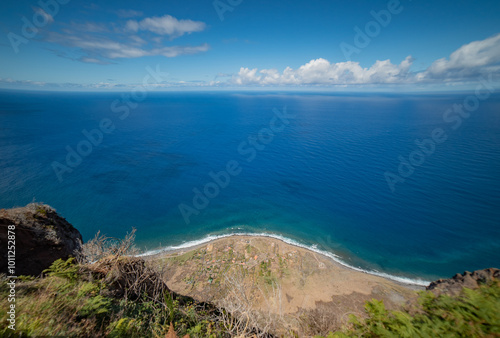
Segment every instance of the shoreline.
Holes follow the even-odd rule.
[[[182,254],[199,249],[209,244],[213,244],[228,238],[242,238],[246,239],[257,238],[267,238],[280,241],[285,244],[305,250],[311,253],[318,254],[329,260],[339,268],[366,274],[383,278],[402,285],[406,287],[410,287],[419,288],[428,286],[431,282],[420,279],[413,279],[389,274],[382,272],[367,270],[349,265],[341,260],[338,256],[333,253],[299,243],[296,241],[280,235],[261,233],[256,234],[252,233],[232,233],[221,235],[209,235],[199,240],[194,240],[178,245],[170,246],[160,249],[147,251],[136,256],[139,257],[146,257],[156,259]]]

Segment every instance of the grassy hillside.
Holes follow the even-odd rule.
[[[483,285],[474,290],[464,288],[460,295],[452,297],[445,294],[436,296],[430,291],[421,292],[417,305],[412,306],[403,311],[387,311],[383,302],[375,300],[367,303],[365,307],[367,318],[358,318],[352,315],[351,326],[327,337],[500,337],[500,282],[496,281],[488,285]]]
[[[227,309],[181,296],[168,289],[157,266],[130,255],[133,251],[133,233],[123,241],[112,240],[99,236],[85,245],[78,259],[58,260],[39,277],[20,277],[16,283],[16,332],[9,329],[8,315],[10,286],[4,275],[0,281],[0,337],[55,336],[102,337],[182,337],[186,335],[190,337],[262,337],[273,336],[258,322],[266,319],[249,310],[229,313]],[[436,296],[430,291],[421,292],[418,303],[409,305],[402,311],[388,311],[382,301],[376,300],[366,303],[366,316],[352,317],[349,324],[335,332],[324,329],[328,323],[322,323],[322,318],[330,318],[327,314],[319,312],[301,318],[300,326],[305,329],[299,331],[291,329],[282,336],[299,337],[316,334],[320,337],[406,337],[450,336],[500,337],[500,282],[495,280],[474,290],[464,288],[460,294],[453,296],[444,294]]]
[[[23,278],[16,283],[16,336],[50,336],[54,335],[96,337],[104,336],[113,337],[164,337],[168,330],[171,321],[179,335],[189,334],[193,337],[219,337],[223,331],[216,319],[218,315],[217,309],[209,305],[197,303],[189,299],[173,295],[165,288],[159,286],[155,289],[145,284],[153,282],[154,275],[136,283],[129,281],[124,271],[135,269],[139,272],[146,272],[139,260],[123,258],[111,262],[116,266],[104,272],[77,264],[72,257],[67,261],[57,260],[47,272],[45,278]],[[14,336],[13,331],[8,328],[7,311],[9,304],[7,300],[8,288],[4,280],[0,287],[0,336]]]

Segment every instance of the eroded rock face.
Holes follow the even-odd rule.
[[[0,250],[1,255],[0,266],[0,273],[6,273],[10,275],[7,270],[8,264],[8,225],[15,225],[15,275],[37,275],[50,266],[53,261],[59,259],[66,259],[80,249],[82,238],[80,232],[62,217],[58,215],[54,209],[47,205],[33,203],[26,206],[27,207],[0,210]]]
[[[451,295],[459,294],[462,288],[474,289],[483,284],[487,284],[492,281],[500,279],[500,269],[494,268],[487,268],[489,269],[478,270],[471,273],[467,271],[462,274],[457,274],[449,279],[440,279],[431,283],[426,289],[431,291],[438,295],[445,293]]]

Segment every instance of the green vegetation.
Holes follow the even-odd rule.
[[[464,337],[500,337],[500,282],[496,282],[490,285],[484,285],[474,290],[464,288],[459,296],[453,297],[446,295],[436,297],[431,291],[421,292],[417,306],[403,311],[388,311],[382,301],[373,300],[365,305],[367,319],[361,319],[351,315],[351,326],[342,332],[332,333],[326,338],[337,337]]]
[[[55,276],[65,278],[74,281],[78,278],[78,272],[79,268],[75,261],[75,258],[71,257],[66,261],[59,259],[53,262],[50,268],[43,271],[45,273],[49,276]]]
[[[47,215],[47,211],[42,205],[38,205],[40,206],[37,206],[36,213],[35,215],[43,217],[46,217]]]
[[[268,312],[256,309],[254,296],[259,293],[265,300],[267,295],[276,300],[281,297],[278,276],[288,267],[285,258],[263,260],[251,268],[231,262],[242,260],[233,249],[225,250],[221,257],[210,260],[203,249],[170,258],[180,265],[195,259],[202,268],[198,272],[211,284],[217,287],[226,285],[228,294],[217,301],[217,306],[199,302],[176,294],[168,290],[157,262],[148,262],[132,256],[134,231],[122,241],[99,236],[84,245],[79,257],[55,261],[40,277],[20,276],[16,282],[16,332],[8,328],[9,293],[11,289],[5,276],[0,275],[0,337],[59,336],[86,337],[165,337],[168,332],[170,337],[233,337],[270,337],[271,333],[282,332],[283,337],[313,336],[320,337],[331,331],[326,337],[450,337],[461,336],[484,337],[500,337],[500,280],[474,290],[464,289],[459,296],[435,295],[431,291],[421,292],[417,303],[399,311],[388,311],[383,302],[375,299],[365,304],[366,315],[362,317],[351,315],[349,323],[340,330],[344,317],[331,313],[331,308],[318,307],[299,316],[295,327],[268,309],[271,303],[267,304]],[[248,275],[265,282],[263,289],[254,282],[245,282]],[[186,276],[193,284],[195,279],[191,276]],[[245,252],[254,250],[246,245]]]
[[[215,308],[197,303],[187,298],[174,296],[167,291],[163,292],[164,299],[155,301],[145,292],[138,298],[113,296],[116,290],[105,274],[100,276],[83,266],[76,263],[73,257],[66,261],[56,260],[47,271],[44,278],[21,278],[16,283],[16,333],[8,328],[7,316],[9,288],[5,279],[0,284],[0,337],[52,336],[57,335],[63,336],[110,337],[164,337],[168,330],[171,321],[178,335],[190,334],[191,337],[219,337],[223,335],[216,320],[218,312]],[[134,264],[134,259],[127,263]]]
[[[0,337],[57,336],[90,337],[164,337],[171,328],[181,337],[189,333],[190,337],[226,337],[218,309],[210,304],[202,304],[189,298],[174,294],[167,287],[159,271],[148,264],[144,260],[131,256],[136,251],[133,245],[135,229],[123,240],[114,239],[97,234],[95,238],[84,245],[77,258],[70,258],[66,261],[59,259],[43,272],[42,277],[20,276],[16,282],[16,331],[9,330],[8,313],[9,306],[8,297],[10,288],[4,275],[0,275]]]
[[[192,250],[194,251],[188,251],[187,253],[177,256],[173,257],[172,260],[182,266],[184,264],[188,261],[194,258],[199,258],[196,251]]]
[[[259,275],[266,283],[270,285],[275,284],[278,282],[275,276],[273,276],[271,268],[271,262],[266,261],[262,261],[259,266]]]

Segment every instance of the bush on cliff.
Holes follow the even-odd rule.
[[[444,294],[437,296],[429,291],[425,291],[420,294],[418,306],[402,311],[387,311],[382,301],[373,300],[365,305],[367,319],[360,319],[355,316],[351,316],[351,327],[328,337],[455,337],[459,336],[476,337],[500,337],[500,281],[495,281],[488,285],[483,285],[475,290],[464,288],[458,296],[451,296]]]
[[[170,291],[162,278],[162,273],[159,269],[132,255],[134,235],[133,231],[122,241],[99,236],[84,245],[78,258],[58,259],[39,277],[19,277],[16,282],[16,332],[9,329],[8,317],[10,288],[4,275],[0,275],[0,337],[56,336],[99,337],[172,337],[188,335],[192,338],[199,337],[228,337],[236,335],[244,337],[271,337],[268,327],[260,323],[271,323],[276,319],[260,312],[255,320],[250,320],[252,308],[241,308],[241,296],[245,294],[244,285],[234,282],[232,302],[219,309],[209,304],[200,303]],[[373,300],[365,305],[366,315],[363,319],[352,316],[350,325],[339,332],[332,333],[327,337],[395,337],[462,336],[491,337],[500,336],[500,281],[494,279],[476,289],[462,289],[458,295],[450,296],[442,290],[448,290],[450,283],[442,283],[446,288],[441,287],[439,297],[429,291],[421,292],[419,304],[402,311],[388,311],[381,301]],[[322,318],[331,318],[318,310],[311,319],[304,322],[312,332],[326,332],[330,329]],[[288,336],[299,336],[291,328]]]
[[[124,245],[133,241],[133,232],[126,240],[117,245],[112,245],[110,250],[101,247],[103,258],[93,262],[82,259],[80,264],[73,257],[66,260],[57,259],[39,278],[29,277],[18,278],[16,282],[16,332],[9,329],[8,314],[9,304],[7,296],[11,290],[4,275],[0,281],[0,337],[63,336],[94,337],[165,337],[172,322],[177,334],[182,335],[189,334],[191,338],[198,337],[226,337],[217,320],[218,314],[216,307],[206,304],[201,304],[189,298],[176,295],[170,291],[162,279],[159,272],[151,268],[141,259],[125,255]]]

